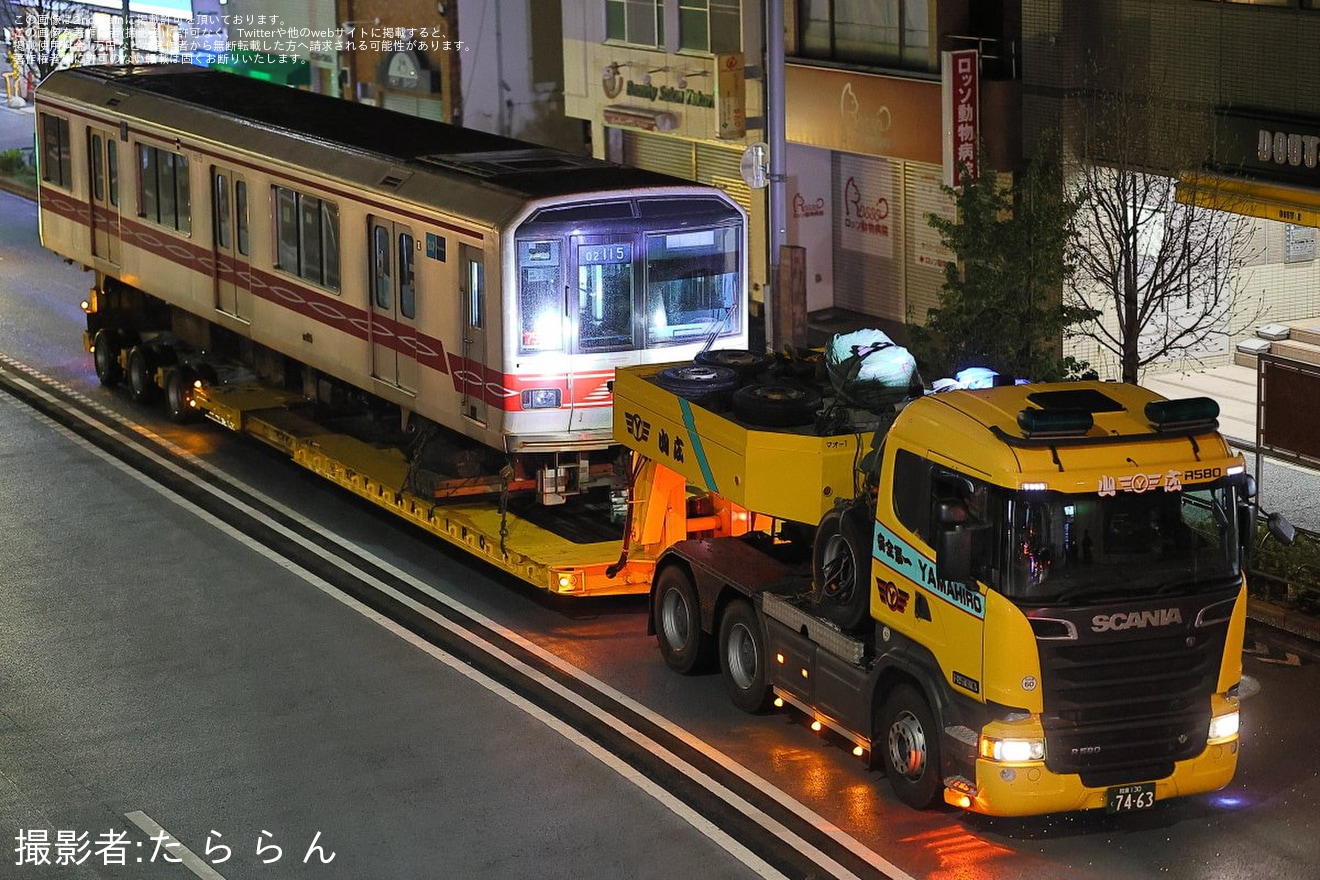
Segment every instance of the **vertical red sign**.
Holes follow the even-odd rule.
[[[943,105],[944,176],[945,183],[953,187],[963,186],[963,169],[972,181],[979,176],[978,160],[979,124],[979,53],[976,49],[942,52]]]

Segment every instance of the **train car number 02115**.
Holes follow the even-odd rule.
[[[1106,805],[1106,812],[1111,813],[1131,812],[1151,808],[1155,802],[1155,783],[1140,783],[1112,787],[1107,790]]]

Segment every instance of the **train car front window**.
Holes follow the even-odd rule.
[[[632,323],[633,273],[633,246],[630,242],[614,243],[580,245],[577,249],[578,271],[578,291],[577,304],[579,349],[584,352],[614,351],[633,347]]]
[[[741,264],[738,229],[734,227],[709,228],[647,235],[646,344],[650,347],[678,344],[703,338],[719,327],[720,336],[734,332],[738,329],[739,268]]]
[[[518,241],[519,302],[521,317],[520,350],[525,353],[563,350],[563,286],[559,241],[554,240]]]

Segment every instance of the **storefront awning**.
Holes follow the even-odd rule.
[[[1189,204],[1296,225],[1320,227],[1320,189],[1315,189],[1214,174],[1204,173],[1180,177],[1177,187],[1177,199],[1180,203]]]
[[[283,85],[309,87],[310,83],[310,66],[308,61],[285,55],[258,53],[247,51],[225,53],[219,56],[209,65],[213,68]]]

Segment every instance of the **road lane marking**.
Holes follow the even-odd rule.
[[[149,816],[141,811],[133,811],[123,815],[131,822],[145,832],[153,841],[160,840],[163,849],[172,843],[176,845],[167,850],[195,875],[203,880],[226,880],[223,876],[180,842]],[[168,859],[162,860],[167,863],[172,861]]]

